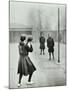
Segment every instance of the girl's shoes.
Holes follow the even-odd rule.
[[[32,82],[27,82],[27,85],[30,85],[35,83],[31,81]]]
[[[18,83],[18,87],[20,87],[22,85]]]

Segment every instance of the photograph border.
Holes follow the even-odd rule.
[[[9,0],[8,3],[8,11],[9,9],[8,14],[9,18],[8,16],[9,24],[9,30],[10,28],[10,2],[19,2],[28,3],[32,3],[37,4],[35,3],[42,4],[49,4],[60,5],[64,5],[65,7],[65,23],[66,27],[65,25],[66,29],[66,33],[65,40],[66,38],[65,49],[65,56],[66,54],[65,61],[65,74],[66,72],[65,77],[66,81],[65,79],[66,84],[65,85],[57,86],[43,86],[35,87],[21,88],[10,88],[10,68],[9,69],[8,72],[9,70],[8,74],[9,78],[8,80],[9,84],[8,89],[23,89],[36,88],[42,88],[46,87],[44,88],[49,87],[56,87],[67,86],[67,4],[66,3],[62,4],[64,3],[59,3],[45,2],[38,2],[34,1],[36,2],[32,1],[34,2],[28,1],[13,1]],[[9,67],[10,67],[10,39],[9,41],[9,62],[8,60],[9,64],[8,62]],[[58,64],[60,64],[59,62]],[[9,36],[9,35],[8,34],[8,36]]]

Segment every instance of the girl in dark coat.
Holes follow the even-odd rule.
[[[29,76],[27,85],[28,84],[29,84],[33,83],[31,82],[31,78],[33,74],[33,73],[36,69],[36,68],[30,59],[29,55],[30,54],[28,53],[33,51],[32,43],[31,45],[32,39],[32,37],[29,37],[28,39],[25,47],[27,52],[26,58],[27,62],[28,72]]]
[[[42,53],[42,51],[44,56],[45,52],[44,54],[45,44],[45,37],[43,35],[42,33],[39,39],[40,45],[40,51],[41,49],[40,56]]]
[[[28,38],[27,43],[25,46],[24,41],[21,42],[19,46],[20,60],[19,58],[18,69],[19,78],[19,82],[18,86],[20,86],[22,77],[24,75],[25,76],[29,75],[28,83],[29,81],[31,84],[31,78],[33,73],[36,69],[32,62],[31,61],[28,55],[28,53],[33,51],[32,45],[29,46],[31,47],[28,46],[29,42],[31,42],[30,38],[29,40]]]
[[[54,41],[52,37],[48,35],[47,44],[49,55],[49,60],[51,60],[51,52],[54,60]]]
[[[18,69],[17,73],[19,74],[19,79],[18,86],[20,86],[23,73],[25,76],[27,72],[26,67],[25,56],[26,56],[25,43],[24,42],[26,38],[25,36],[21,36],[20,38],[19,49],[19,56],[20,54],[18,65]]]

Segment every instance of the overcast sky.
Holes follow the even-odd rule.
[[[57,28],[58,18],[58,7],[60,10],[60,27],[61,29],[65,29],[65,6],[63,5],[49,4],[45,4],[35,3],[31,3],[17,2],[10,2],[10,25],[17,25],[22,26],[20,25],[24,26],[22,25],[32,27],[33,26],[38,27],[39,25],[40,19],[41,21],[41,23],[43,28],[47,28],[47,27],[53,30]]]

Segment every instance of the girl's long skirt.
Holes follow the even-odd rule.
[[[33,73],[36,69],[34,65],[31,61],[29,57],[27,56],[20,56],[18,64],[18,72],[16,73],[21,74],[23,75],[26,76],[29,74]]]

